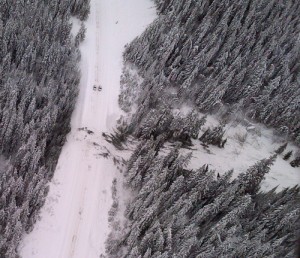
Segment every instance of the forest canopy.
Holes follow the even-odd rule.
[[[155,0],[158,17],[143,33],[128,44],[124,52],[124,71],[121,81],[120,107],[128,114],[110,140],[120,149],[130,134],[138,142],[124,172],[125,186],[133,195],[126,207],[124,224],[120,227],[116,218],[112,218],[113,229],[107,242],[107,253],[113,257],[198,257],[295,257],[295,245],[299,232],[299,186],[282,190],[260,191],[260,184],[276,159],[286,148],[287,144],[282,145],[269,156],[260,160],[234,178],[232,169],[221,175],[206,164],[195,169],[188,169],[192,154],[183,155],[180,149],[200,146],[192,144],[199,140],[203,149],[208,150],[210,144],[226,149],[227,140],[224,136],[224,123],[208,129],[198,139],[200,130],[210,114],[221,113],[225,122],[238,113],[244,121],[258,122],[276,130],[276,132],[300,145],[300,3],[294,0],[221,0]],[[181,117],[174,111],[187,106],[191,109]],[[288,160],[292,152],[290,151],[282,158]],[[297,157],[290,165],[300,164]],[[112,211],[116,212],[118,206],[115,202]],[[228,162],[220,158],[219,163]]]
[[[63,144],[70,129],[70,120],[78,90],[80,75],[78,64],[80,54],[70,33],[71,29],[70,17],[75,16],[81,20],[85,20],[89,13],[89,0],[54,0],[48,1],[12,0],[8,1],[0,0],[0,126],[0,154],[5,157],[7,163],[0,172],[0,257],[12,258],[17,257],[16,249],[23,233],[31,230],[48,191],[47,182],[51,179]]]

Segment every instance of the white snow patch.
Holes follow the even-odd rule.
[[[191,112],[193,109],[190,105],[184,103],[184,104],[181,105],[180,109],[179,109],[181,113],[185,116],[187,116],[187,114]]]
[[[204,148],[199,140],[193,140],[194,147],[193,145],[190,150],[183,150],[182,153],[193,152],[193,156],[189,168],[196,169],[207,163],[211,169],[215,169],[217,173],[222,174],[231,169],[234,169],[234,178],[240,173],[244,172],[251,166],[262,159],[267,158],[274,154],[276,149],[284,143],[273,135],[273,131],[260,124],[253,125],[253,130],[247,130],[248,125],[232,124],[225,127],[226,131],[225,136],[228,139],[224,149],[209,145],[208,150]],[[290,162],[295,156],[287,161],[283,160],[283,156],[287,151],[292,150],[296,153],[300,150],[292,143],[288,143],[288,146],[284,153],[278,156],[274,164],[262,183],[261,188],[262,190],[266,191],[278,186],[277,191],[287,187],[291,187],[299,183],[300,177],[300,168],[293,168],[290,164]],[[214,127],[220,124],[214,116],[208,116],[207,121],[200,132],[199,137],[209,127]]]
[[[71,30],[71,34],[74,38],[76,36],[79,31],[81,25],[81,21],[77,18],[73,16],[70,19],[72,26]]]

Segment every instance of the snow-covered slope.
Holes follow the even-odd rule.
[[[206,149],[202,146],[198,140],[193,141],[194,146],[192,148],[193,152],[193,156],[191,160],[190,168],[196,169],[205,164],[208,164],[211,169],[215,169],[217,173],[222,174],[231,169],[234,169],[233,177],[237,177],[240,173],[244,173],[251,166],[263,159],[275,154],[275,150],[284,143],[279,137],[275,137],[272,130],[260,124],[253,124],[254,130],[247,131],[247,126],[240,124],[230,123],[225,128],[225,138],[227,138],[227,142],[224,149],[211,145]],[[275,162],[271,167],[270,172],[266,174],[265,178],[261,184],[261,190],[266,191],[270,190],[277,186],[278,191],[282,190],[287,187],[292,187],[299,183],[299,168],[295,168],[290,165],[291,159],[288,161],[283,160],[283,154],[279,154]],[[217,118],[213,116],[208,116],[207,122],[200,133],[201,136],[207,128],[219,125]],[[297,154],[298,148],[289,142],[288,146],[284,154],[288,151],[292,150]],[[187,150],[182,152],[185,153],[189,152],[191,150]]]
[[[98,149],[105,144],[100,133],[109,131],[115,126],[116,120],[121,114],[117,103],[119,91],[119,83],[122,65],[122,53],[124,45],[140,34],[155,17],[155,9],[151,0],[92,0],[90,17],[86,23],[87,30],[86,41],[81,45],[82,58],[81,65],[82,75],[80,92],[72,119],[72,130],[68,137],[58,162],[54,177],[50,185],[50,192],[41,213],[41,218],[36,224],[33,231],[25,237],[20,246],[20,254],[22,258],[69,258],[73,257],[84,258],[98,258],[100,254],[104,252],[104,242],[109,231],[107,217],[112,202],[111,195],[111,183],[117,172],[112,162],[99,156]],[[101,85],[103,89],[101,92],[93,90],[94,84]],[[87,127],[83,130],[77,129]]]

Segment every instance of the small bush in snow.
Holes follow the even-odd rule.
[[[300,165],[300,156],[297,157],[290,163],[292,167],[299,167]]]

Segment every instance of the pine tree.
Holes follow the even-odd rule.
[[[292,150],[288,152],[284,155],[283,159],[286,160],[287,160],[292,156],[293,152]]]
[[[240,187],[240,192],[243,193],[256,194],[259,190],[259,186],[261,182],[264,178],[265,174],[269,172],[271,166],[274,162],[277,156],[275,155],[267,159],[264,159],[259,162],[258,162],[247,170],[245,174],[239,174],[237,182],[239,183]]]
[[[276,154],[280,154],[283,153],[283,152],[286,148],[287,147],[287,143],[286,143],[282,145],[276,150],[275,151]]]

